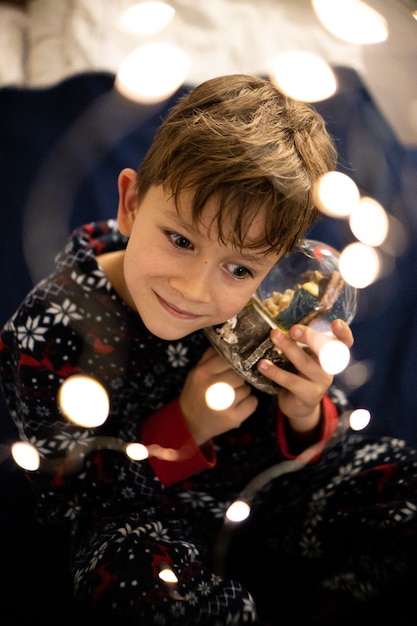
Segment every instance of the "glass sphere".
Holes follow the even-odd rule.
[[[263,280],[252,299],[259,312],[268,322],[272,328],[278,327],[287,332],[294,324],[299,323],[315,327],[322,332],[330,332],[330,323],[338,317],[349,324],[355,315],[357,307],[357,290],[344,281],[339,271],[339,253],[328,245],[314,240],[304,239],[297,250],[284,256],[272,269]]]
[[[272,343],[270,339],[271,328],[280,327],[285,333],[296,323],[312,326],[321,332],[331,335],[331,322],[335,319],[340,318],[349,324],[353,319],[357,309],[358,291],[344,281],[339,271],[339,252],[327,244],[314,240],[304,239],[296,250],[285,255],[269,272],[245,308],[235,316],[223,324],[204,329],[207,338],[231,364],[240,375],[256,387],[269,393],[277,393],[278,386],[260,373],[255,365],[262,358],[269,359],[278,366],[291,371],[295,371],[294,366],[288,360]]]

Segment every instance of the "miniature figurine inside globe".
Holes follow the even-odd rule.
[[[205,335],[241,376],[260,390],[273,394],[277,392],[278,386],[260,373],[255,365],[262,358],[269,359],[278,366],[294,372],[294,367],[269,339],[271,328],[280,327],[285,333],[296,323],[312,326],[321,332],[331,335],[330,325],[333,320],[339,318],[349,324],[353,320],[357,307],[358,291],[344,281],[339,271],[339,252],[325,243],[305,238],[296,250],[284,256],[267,275],[245,308],[238,314],[223,324],[204,329]]]

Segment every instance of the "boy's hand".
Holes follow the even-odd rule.
[[[181,409],[186,422],[196,442],[200,446],[213,437],[237,427],[255,411],[258,401],[256,397],[251,393],[251,387],[232,369],[227,361],[213,348],[208,348],[196,366],[189,372],[179,399]],[[213,384],[218,382],[225,382],[233,387],[235,394],[234,400],[230,407],[223,410],[212,410],[207,404],[205,397],[207,389]]]
[[[277,367],[267,360],[261,360],[258,364],[259,371],[265,376],[278,384],[281,388],[278,393],[278,401],[281,410],[286,417],[293,432],[302,436],[312,432],[319,426],[321,414],[321,400],[326,393],[333,381],[333,376],[325,372],[320,364],[318,357],[318,348],[323,342],[323,335],[313,328],[301,325],[294,325],[290,330],[290,338],[278,329],[271,330],[271,340],[281,350],[297,369],[297,373],[292,373]],[[331,328],[334,336],[350,348],[353,344],[353,335],[348,325],[341,320],[333,320]],[[299,347],[296,342],[304,343],[308,348]]]

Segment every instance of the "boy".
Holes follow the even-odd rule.
[[[203,328],[224,322],[242,309],[270,269],[284,253],[293,249],[317,217],[313,189],[318,177],[335,167],[335,151],[322,119],[312,108],[283,97],[268,80],[236,74],[207,81],[183,98],[167,117],[138,171],[127,169],[120,172],[118,221],[87,225],[75,232],[57,261],[56,271],[35,287],[3,330],[0,343],[3,386],[10,411],[20,431],[56,469],[33,472],[30,477],[37,493],[37,515],[41,521],[69,523],[72,537],[71,567],[76,600],[82,614],[108,623],[174,625],[275,623],[274,610],[261,590],[268,585],[254,553],[245,565],[239,541],[222,563],[232,574],[222,577],[213,571],[213,554],[227,508],[251,479],[267,468],[302,453],[308,446],[332,441],[340,410],[329,396],[332,378],[322,370],[315,355],[299,348],[298,340],[313,348],[317,331],[296,324],[288,337],[274,329],[270,337],[296,367],[298,375],[281,370],[264,360],[259,365],[263,374],[282,386],[277,396],[266,396],[247,385],[204,339]],[[316,496],[331,486],[345,452],[317,453],[309,469],[284,480],[277,479],[259,500],[261,536],[263,518],[276,554],[284,556],[294,540],[294,559],[299,558],[305,532],[312,541],[327,526],[311,513]],[[66,420],[58,404],[59,390],[65,379],[80,372],[101,381],[110,397],[110,414],[103,427],[85,430]],[[326,595],[334,580],[321,568],[320,549],[308,555],[311,580],[296,572],[279,595],[278,602],[285,607],[287,590],[297,585],[301,596],[309,597],[309,588]],[[232,405],[221,412],[208,408],[204,391],[216,381],[228,382],[236,392]],[[102,436],[124,442],[140,442],[156,452],[143,461],[130,460],[121,447],[102,449]],[[84,465],[76,471],[66,470],[71,451],[85,444]],[[335,321],[331,329],[337,337],[351,347],[353,337],[344,322]],[[168,569],[176,582],[164,582],[158,574]],[[293,519],[282,522],[293,504],[298,502]],[[324,505],[320,511],[332,533],[333,516],[326,518]],[[346,464],[354,459],[351,447]]]

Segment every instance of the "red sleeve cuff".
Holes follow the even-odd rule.
[[[216,461],[214,448],[211,442],[206,443],[203,447],[198,447],[191,434],[184,419],[180,408],[178,398],[147,418],[142,428],[142,442],[149,450],[149,462],[159,480],[164,486],[168,486],[187,478],[203,470],[213,468]]]
[[[322,426],[320,438],[317,444],[324,443],[331,438],[335,431],[339,420],[339,414],[336,406],[328,396],[323,396],[321,405],[322,415]],[[284,456],[290,459],[294,459],[298,457],[290,451],[286,435],[285,418],[280,410],[278,413],[278,421],[277,438],[280,449]],[[311,460],[313,461],[317,459],[319,455],[317,455]]]

